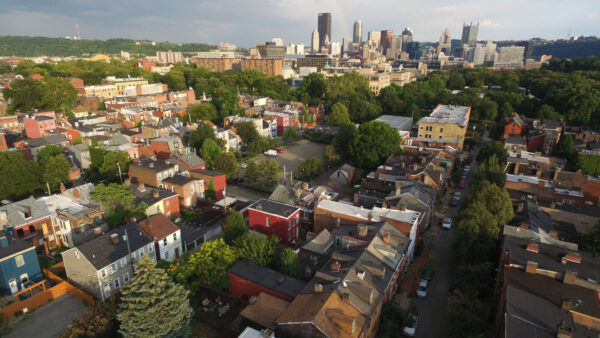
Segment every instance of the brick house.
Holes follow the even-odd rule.
[[[2,129],[14,132],[20,133],[22,132],[20,127],[19,120],[17,116],[4,116],[0,117],[0,129]]]
[[[193,152],[189,152],[189,153],[181,155],[177,155],[176,158],[177,162],[186,170],[203,169],[205,169],[206,165],[203,159],[198,156],[194,153]]]
[[[510,117],[506,119],[504,127],[504,134],[503,132],[504,138],[510,136],[522,136],[527,134],[527,125],[521,118],[518,113],[512,113]]]
[[[270,236],[277,236],[282,243],[293,243],[299,234],[300,220],[300,208],[269,200],[262,199],[253,204],[248,208],[249,222],[250,229],[264,234]]]
[[[130,164],[128,172],[129,177],[136,183],[142,183],[154,187],[162,187],[162,180],[173,176],[179,172],[179,166],[175,160],[171,159],[163,161],[159,161],[149,158],[145,158],[136,163]]]
[[[181,232],[180,228],[167,217],[161,214],[156,214],[138,222],[139,227],[143,229],[154,241],[157,258],[168,261],[173,261],[183,253],[182,244]]]
[[[39,115],[29,117],[25,117],[23,120],[24,125],[26,134],[28,138],[40,138],[45,136],[46,131],[53,130],[56,128],[55,116]]]
[[[177,174],[172,177],[168,177],[162,181],[163,188],[170,191],[178,194],[181,206],[187,208],[191,208],[197,205],[197,199],[204,199],[204,180],[190,177],[179,174]]]
[[[240,261],[228,269],[228,277],[230,284],[230,296],[235,299],[247,303],[250,297],[255,296],[262,292],[290,302],[295,298],[306,285],[306,282],[291,277],[282,273],[260,265],[247,261]]]
[[[142,132],[139,128],[126,128],[121,130],[118,132],[122,135],[126,138],[127,138],[130,143],[138,143],[142,142],[144,138]]]
[[[46,253],[60,245],[60,240],[56,233],[56,230],[51,221],[51,216],[47,209],[39,202],[32,197],[6,205],[0,206],[0,226],[4,227],[5,231],[14,238],[18,238],[32,243],[38,250]]]
[[[178,137],[162,137],[156,138],[150,140],[151,149],[158,159],[161,160],[167,159],[172,157],[176,154],[180,154],[184,153],[185,148],[180,138]]]
[[[211,181],[215,188],[217,201],[224,198],[226,194],[226,175],[222,173],[214,171],[203,169],[195,169],[190,171],[190,176],[196,178],[202,179],[204,181],[205,191],[207,190]]]
[[[277,134],[279,135],[283,135],[290,125],[290,119],[289,115],[281,112],[264,112],[263,114],[263,118],[273,118],[276,120],[277,126]]]
[[[135,197],[134,204],[136,205],[144,201],[148,207],[144,213],[149,216],[160,213],[168,217],[175,217],[180,215],[180,210],[179,195],[168,190],[147,187],[142,183],[135,184],[130,184],[130,180],[126,179],[124,184],[128,184]]]

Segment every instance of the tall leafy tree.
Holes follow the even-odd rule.
[[[211,139],[207,139],[203,144],[200,152],[202,157],[206,163],[207,167],[213,168],[215,164],[215,160],[221,152],[221,148],[216,142]]]
[[[236,177],[239,171],[238,162],[234,154],[230,152],[220,152],[214,159],[214,165],[215,169],[226,174],[227,179],[232,179]]]
[[[289,127],[285,132],[284,131],[283,138],[285,142],[290,142],[296,140],[297,138],[296,128],[292,126],[293,127]]]
[[[345,124],[350,123],[350,119],[348,109],[343,103],[337,102],[332,106],[331,111],[327,120],[329,124],[336,126],[344,125]]]
[[[216,199],[216,191],[215,186],[213,181],[211,180],[206,190],[205,191],[205,198],[211,201],[215,201]]]
[[[12,82],[10,87],[4,89],[3,94],[5,98],[10,100],[9,112],[22,111],[29,111],[41,107],[41,100],[43,95],[43,86],[41,82],[28,78],[23,79],[18,79]]]
[[[505,178],[505,175],[503,167],[500,164],[495,154],[494,154],[482,163],[478,167],[474,178],[476,182],[487,181],[495,184],[499,186],[503,186]]]
[[[285,248],[281,253],[279,260],[280,265],[279,266],[279,270],[284,273],[290,276],[297,278],[301,278],[301,268],[300,261],[298,256],[292,248]]]
[[[224,224],[223,229],[223,238],[227,244],[232,244],[234,240],[248,233],[248,227],[245,222],[243,218],[242,214],[237,211],[232,211],[227,217]]]
[[[0,154],[0,199],[14,199],[22,197],[35,191],[42,188],[40,180],[40,171],[38,163],[24,159],[23,153],[17,152],[2,151]]]
[[[218,113],[215,107],[210,103],[201,103],[190,108],[188,113],[190,116],[192,121],[196,122],[197,121],[207,121],[205,120],[214,121],[218,121]]]
[[[190,321],[194,312],[189,303],[189,292],[170,278],[164,270],[157,268],[155,263],[145,255],[139,262],[135,270],[135,276],[130,284],[126,285],[122,288],[122,295],[117,317],[120,322],[119,332],[125,337],[187,337],[190,327]]]
[[[398,132],[385,123],[377,121],[370,121],[361,125],[355,134],[349,146],[349,151],[354,163],[358,166],[364,168],[372,168],[378,165],[391,154],[399,154],[401,150],[401,138]]]
[[[195,148],[199,152],[205,140],[210,139],[216,142],[218,141],[215,135],[212,127],[206,123],[200,121],[196,130],[191,132],[188,136],[188,145]]]
[[[272,237],[267,237],[255,234],[246,234],[234,240],[233,243],[238,252],[238,256],[246,258],[257,264],[264,266],[268,266],[272,263],[274,255],[278,247],[279,240],[276,236]]]
[[[487,161],[488,158],[494,156],[498,159],[499,163],[504,163],[506,158],[507,154],[506,150],[502,142],[496,141],[492,141],[482,148],[479,152],[477,156],[477,161],[481,163]]]
[[[108,215],[106,217],[110,224],[115,225],[121,224],[130,217],[134,216],[138,219],[145,215],[145,211],[148,207],[146,203],[142,202],[138,204],[134,204],[135,197],[127,185],[122,184],[111,183],[107,185],[101,184],[96,185],[90,196],[93,201],[100,203],[108,211]]]
[[[119,173],[119,166],[121,171],[121,176],[126,176],[128,171],[128,167],[131,162],[131,159],[127,153],[123,151],[119,151],[115,152],[111,151],[104,154],[103,160],[101,165],[98,170],[103,177],[110,182],[120,182]]]
[[[63,152],[60,147],[51,144],[44,147],[35,155],[40,163],[47,158],[57,156],[62,154]]]
[[[70,170],[70,166],[64,156],[60,155],[46,158],[41,162],[42,173],[41,178],[43,184],[48,183],[53,191],[59,188],[61,183],[66,183],[70,180],[68,176]]]
[[[242,139],[245,144],[247,145],[260,139],[260,135],[256,129],[255,124],[249,121],[245,122],[239,123],[237,126],[238,134]]]
[[[357,131],[356,125],[351,123],[340,126],[338,132],[333,141],[333,146],[335,150],[342,158],[346,158],[350,157],[349,145],[352,141]]]
[[[308,178],[312,178],[318,175],[321,169],[321,164],[322,164],[320,159],[316,157],[311,157],[300,164],[297,169],[300,174]]]

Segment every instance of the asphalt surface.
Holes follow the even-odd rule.
[[[446,309],[449,290],[453,276],[454,264],[454,254],[452,249],[453,237],[453,229],[449,230],[443,230],[439,224],[432,226],[436,229],[430,229],[428,234],[424,234],[425,244],[431,248],[431,252],[435,253],[439,259],[440,263],[440,269],[429,284],[426,299],[421,299],[415,298],[414,302],[416,304],[419,316],[419,320],[416,333],[416,337],[430,338],[447,337],[447,332],[448,324],[446,320]],[[455,219],[458,214],[459,207],[449,207],[447,203],[455,191],[461,191],[461,203],[466,195],[470,186],[472,175],[478,167],[478,165],[473,155],[467,182],[464,189],[453,190],[449,189],[446,193],[445,203],[440,203],[440,208],[446,208],[446,216],[453,219],[453,228]],[[483,137],[482,142],[478,144],[477,148],[480,149],[490,141],[488,137]]]
[[[250,189],[236,185],[230,184],[228,183],[226,190],[228,196],[233,197],[240,200],[247,201],[255,201],[259,200],[263,198],[268,198],[270,194],[265,193],[255,190]]]
[[[13,329],[4,337],[11,338],[36,337],[42,338],[49,337],[59,337],[79,314],[84,312],[88,309],[84,302],[72,295],[68,293],[37,309],[26,318],[17,323]]]

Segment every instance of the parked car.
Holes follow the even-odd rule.
[[[247,168],[247,164],[245,162],[241,162],[239,165],[239,167],[244,169]]]
[[[468,173],[470,170],[470,165],[469,167],[468,165],[464,167],[463,172],[464,172]]]
[[[267,156],[277,156],[277,151],[272,149],[268,149],[270,150],[267,150],[263,153]]]
[[[452,226],[452,222],[451,218],[446,218],[443,220],[442,227],[442,228],[446,230],[450,230]]]
[[[450,202],[450,206],[454,206],[452,207],[458,206],[459,202],[460,202],[461,194],[460,192],[455,192],[453,196],[453,197]]]
[[[466,178],[462,178],[459,184],[458,183],[458,188],[460,189],[464,189],[466,184]]]
[[[414,314],[411,314],[409,323],[403,329],[403,334],[408,337],[413,337],[415,336],[418,323],[418,316]]]
[[[278,153],[283,153],[284,152],[283,148],[277,148],[276,151]]]
[[[428,282],[432,280],[433,274],[432,270],[426,270],[422,272],[421,279],[427,280]]]
[[[242,183],[244,182],[244,178],[243,177],[239,177],[234,180],[236,184]]]
[[[427,280],[423,279],[422,278],[419,282],[418,287],[417,285],[416,296],[419,298],[424,298],[427,296],[428,282]]]

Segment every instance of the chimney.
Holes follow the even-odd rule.
[[[549,235],[550,237],[555,239],[559,239],[558,236],[558,231],[554,229],[553,229],[549,231]]]
[[[323,290],[323,285],[319,283],[315,283],[314,286],[314,293],[321,293]]]
[[[519,164],[518,160],[515,164],[514,173],[516,176],[519,172],[520,162]]]
[[[343,292],[341,297],[342,301],[349,302],[350,302],[350,294],[345,292]]]
[[[563,279],[563,283],[569,285],[574,285],[575,281],[577,278],[577,274],[578,274],[576,270],[566,269],[564,275]]]
[[[555,170],[553,178],[553,181],[557,181],[558,180],[558,176],[561,170],[558,166]]]
[[[310,190],[309,189],[309,184],[307,183],[303,183],[303,189],[306,191]]]
[[[284,282],[285,278],[284,276],[280,276],[277,280],[277,284],[280,285]]]
[[[536,274],[537,268],[539,263],[531,261],[527,261],[526,270],[526,272],[532,274]]]
[[[367,236],[368,230],[368,226],[363,224],[358,224],[357,226],[358,230],[358,234],[359,238],[363,238]]]
[[[294,190],[294,194],[296,198],[299,198],[301,194],[301,190],[299,188],[295,188]]]
[[[159,192],[158,190],[154,190],[153,193],[153,197],[155,198],[159,198]]]
[[[62,194],[66,189],[63,183],[60,184],[60,190]]]
[[[358,194],[354,194],[354,199],[353,201],[355,205],[357,205],[359,200],[359,198]]]
[[[556,337],[559,338],[572,338],[574,337],[573,330],[569,327],[567,325],[565,321],[566,320],[561,320],[561,322],[559,325],[558,324]]]
[[[124,181],[124,184],[128,186],[132,183],[131,182],[130,178],[126,178]]]
[[[336,272],[340,270],[341,266],[341,265],[338,261],[334,261],[331,265],[331,267],[330,265],[331,270]]]
[[[371,222],[373,217],[373,212],[371,211],[369,211],[368,216],[368,221]]]
[[[141,191],[145,191],[145,187],[144,183],[140,182],[138,184],[138,189]]]
[[[389,232],[384,232],[383,237],[383,241],[386,245],[390,245],[390,242],[391,236]]]
[[[526,250],[530,252],[537,253],[539,253],[539,245],[535,243],[529,243],[527,246]]]
[[[375,173],[375,179],[379,179],[379,173],[377,170]]]
[[[110,237],[111,241],[115,244],[117,244],[119,240],[119,238],[118,234],[114,233],[110,235]]]
[[[407,211],[407,204],[401,204],[400,208],[402,212],[403,211]]]
[[[75,187],[73,190],[73,196],[75,199],[79,199],[80,197],[78,190]]]
[[[571,298],[562,298],[561,301],[561,310],[568,310],[573,306],[573,302]]]
[[[543,188],[545,187],[545,183],[544,180],[538,180],[538,186],[539,188]]]
[[[541,177],[542,173],[541,169],[538,169],[536,172],[536,177],[539,178]]]

